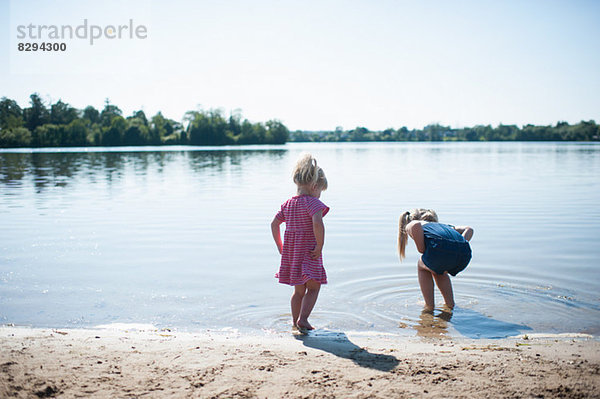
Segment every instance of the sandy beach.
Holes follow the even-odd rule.
[[[2,327],[0,331],[0,398],[55,397],[102,397],[299,398],[320,398],[515,397],[600,398],[600,341],[580,336],[535,337],[529,336],[500,340],[478,340],[422,337],[374,336],[336,332],[318,332],[304,336],[285,333],[250,335],[228,332],[185,333],[167,330],[87,329],[67,329],[63,330]]]

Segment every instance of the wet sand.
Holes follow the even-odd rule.
[[[457,338],[380,336],[335,332],[316,332],[306,336],[283,333],[252,335],[219,332],[187,333],[166,330],[156,331],[89,329],[60,330],[0,327],[0,398],[61,397],[239,398],[367,398],[464,397],[474,398],[525,397],[600,398],[600,341],[583,337],[526,337],[498,340],[474,340]]]

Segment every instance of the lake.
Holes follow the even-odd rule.
[[[324,219],[326,230],[324,261],[330,283],[323,288],[310,322],[327,331],[497,338],[521,334],[600,333],[600,144],[594,143],[483,142],[479,143],[293,143],[282,146],[97,148],[84,149],[0,150],[0,324],[61,328],[131,323],[184,330],[229,329],[253,332],[290,330],[289,298],[293,288],[276,283],[279,256],[270,232],[270,222],[282,203],[296,192],[290,173],[301,151],[310,151],[328,176],[329,188],[320,198],[332,209]],[[472,264],[453,280],[457,308],[451,316],[436,309],[433,315],[421,313],[423,305],[416,274],[417,251],[411,242],[407,247],[407,258],[400,264],[396,251],[398,218],[403,211],[416,207],[435,208],[442,222],[474,227]],[[443,303],[436,289],[436,303]]]

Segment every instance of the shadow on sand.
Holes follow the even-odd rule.
[[[429,338],[445,338],[450,326],[463,336],[473,339],[500,339],[518,335],[525,331],[531,331],[529,326],[500,321],[473,310],[462,308],[455,308],[452,312],[446,309],[439,311],[437,309],[433,312],[427,311],[423,311],[415,328],[418,336]]]
[[[295,335],[296,339],[302,341],[305,346],[331,353],[339,357],[352,360],[356,364],[360,366],[387,372],[393,370],[399,363],[398,359],[390,355],[372,353],[356,345],[350,341],[344,332],[339,332],[323,330],[315,330],[303,335]]]

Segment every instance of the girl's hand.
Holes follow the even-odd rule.
[[[315,236],[316,242],[315,248],[311,252],[310,250],[310,255],[312,259],[318,259],[321,254],[324,243],[324,238],[325,232],[324,228],[322,210],[320,210],[312,216],[313,230]]]
[[[321,255],[322,251],[322,247],[316,246],[311,252],[310,250],[310,255],[312,259],[318,259]]]
[[[282,246],[283,246],[280,233],[280,227],[279,227],[283,222],[276,217],[275,217],[271,223],[271,227],[273,238],[280,254],[282,254]]]
[[[457,226],[453,228],[458,232],[468,241],[470,241],[473,236],[474,231],[473,230],[470,226]]]

